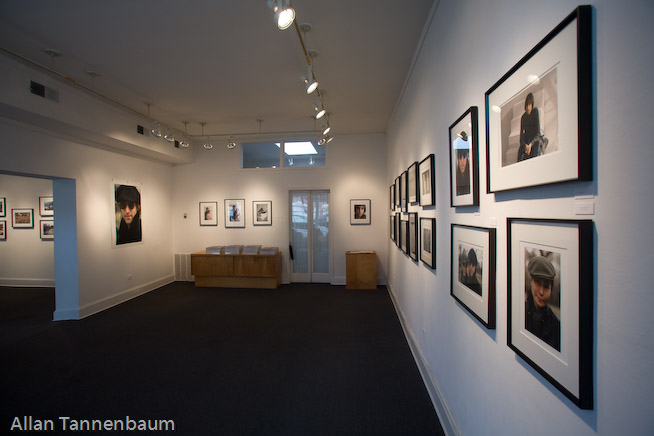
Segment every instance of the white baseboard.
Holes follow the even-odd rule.
[[[447,405],[445,400],[441,394],[436,381],[433,376],[433,373],[424,357],[420,347],[400,306],[396,296],[389,285],[387,285],[388,290],[397,313],[408,343],[435,409],[444,432],[448,436],[460,436],[460,432]]]
[[[55,279],[43,279],[9,278],[0,278],[0,286],[23,287],[55,287]]]
[[[55,311],[55,320],[68,319],[81,319],[110,308],[151,291],[175,281],[173,274],[162,278],[124,291],[117,294],[80,307],[77,318],[61,318],[57,319]],[[71,313],[74,311],[66,311]]]

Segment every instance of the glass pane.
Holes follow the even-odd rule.
[[[292,244],[294,252],[293,268],[293,272],[298,273],[309,273],[308,256],[308,194],[304,194],[292,194],[291,199],[292,223]]]
[[[242,143],[242,168],[278,168],[280,161],[280,142],[263,142],[259,143]]]
[[[315,192],[312,197],[313,203],[313,273],[329,273],[329,246],[328,242],[329,220],[329,193],[319,193]]]
[[[326,161],[325,146],[317,146],[317,140],[311,141],[290,141],[284,143],[284,159],[283,163],[284,167],[299,167],[324,166]]]

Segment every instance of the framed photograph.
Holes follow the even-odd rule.
[[[113,183],[115,209],[114,214],[115,236],[115,246],[126,244],[142,242],[142,229],[141,225],[142,221],[141,196],[141,186],[127,183]]]
[[[199,226],[217,226],[218,223],[217,218],[217,202],[199,202]]]
[[[507,218],[508,252],[508,326],[507,345],[580,408],[591,409],[593,405],[593,222],[589,220],[556,220]]]
[[[0,217],[5,217],[6,215],[6,198],[4,197],[0,197]]]
[[[451,296],[473,315],[488,329],[494,329],[496,320],[495,285],[496,259],[496,229],[451,224]]]
[[[436,253],[435,255],[436,243],[436,218],[420,218],[420,258],[423,263],[433,269],[435,269]]]
[[[393,211],[395,210],[395,185],[391,185],[390,188],[390,196],[389,200],[390,210]]]
[[[411,211],[408,215],[408,243],[409,255],[413,260],[418,261],[418,214]]]
[[[465,206],[479,206],[478,137],[478,107],[472,106],[449,127],[450,159],[450,203],[452,207]]]
[[[494,192],[567,181],[592,179],[592,150],[593,134],[591,6],[579,6],[496,83],[485,93],[486,111],[487,164],[487,192]]]
[[[395,185],[394,183],[395,189],[395,208],[398,209],[401,207],[400,196],[400,176],[398,176],[395,180]]]
[[[12,228],[34,228],[33,213],[33,209],[29,208],[16,209],[12,209]]]
[[[407,212],[407,208],[408,204],[407,202],[408,186],[408,172],[404,171],[400,177],[400,207],[403,212]]]
[[[54,221],[51,219],[40,220],[40,236],[41,240],[54,240]]]
[[[420,190],[419,194],[421,206],[429,206],[435,204],[435,191],[434,193],[435,185],[434,162],[434,154],[431,154],[421,161],[419,165],[419,172]]]
[[[6,220],[0,220],[0,240],[4,241],[5,240],[6,240],[7,231],[6,228]]]
[[[409,225],[408,218],[403,220],[401,216],[400,221],[400,237],[401,243],[400,248],[404,253],[409,254],[409,246],[408,231]]]
[[[245,199],[224,199],[225,207],[225,228],[245,228],[245,217],[243,213],[244,209]]]
[[[40,216],[53,216],[54,212],[54,204],[52,196],[39,196],[39,206]]]
[[[418,162],[414,162],[414,163],[410,165],[407,171],[408,175],[408,192],[407,194],[409,204],[414,204],[419,201],[418,192],[418,186],[417,182],[418,178]]]
[[[253,201],[253,225],[268,226],[272,225],[272,201]]]
[[[393,242],[394,241],[396,240],[396,231],[395,219],[395,215],[393,214],[394,215],[390,215],[390,221],[389,225],[390,233],[390,238]]]
[[[351,199],[350,202],[350,225],[370,225],[371,221],[371,199]]]
[[[401,223],[400,219],[401,217],[399,213],[395,213],[394,217],[395,239],[396,246],[399,248],[401,246],[401,242],[400,223]]]

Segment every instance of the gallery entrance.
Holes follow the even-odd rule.
[[[290,231],[291,265],[291,282],[298,282],[331,283],[330,261],[329,214],[329,200],[330,192],[326,190],[314,190],[312,191],[290,191]]]

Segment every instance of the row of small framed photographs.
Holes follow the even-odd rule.
[[[12,228],[17,229],[34,229],[34,208],[11,208]],[[54,215],[53,196],[41,196],[39,199],[39,212],[41,217],[50,217]],[[54,223],[53,219],[42,219],[39,224],[40,232],[40,238],[43,240],[50,240],[54,239]],[[7,225],[6,220],[0,220],[0,240],[7,241]],[[0,197],[0,217],[6,217],[7,205],[6,197]]]
[[[593,107],[592,102],[592,6],[579,6],[485,93],[486,131],[486,190],[490,193],[564,182],[592,180]],[[479,180],[478,107],[472,106],[449,127],[450,183],[450,206],[479,206]],[[419,202],[421,206],[434,205],[434,156],[430,155],[418,165],[415,161],[391,186],[390,208],[407,212],[407,204]]]
[[[592,392],[593,289],[593,222],[589,220],[565,220],[522,218],[507,218],[507,345],[580,408],[589,409],[593,407]],[[496,229],[456,224],[451,226],[451,256],[450,295],[465,309],[488,329],[496,329]],[[391,215],[390,237],[402,251],[416,261],[419,252],[421,261],[431,268],[435,268],[436,218],[420,218],[420,228],[417,234],[418,213]]]
[[[225,223],[225,228],[245,228],[246,222],[244,213],[245,203],[245,199],[224,199]],[[258,226],[267,226],[272,225],[272,201],[252,201],[252,213],[253,225]],[[199,210],[200,226],[218,226],[218,202],[199,202]]]

